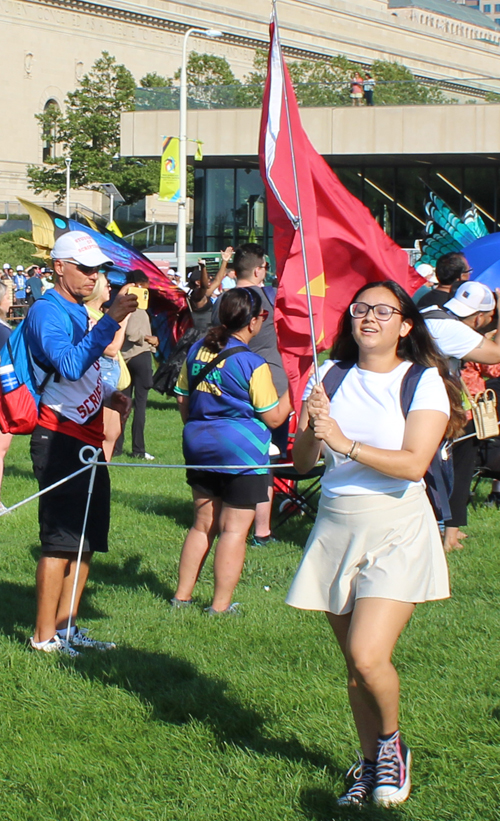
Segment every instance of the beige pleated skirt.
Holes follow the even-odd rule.
[[[291,586],[286,600],[289,605],[303,609],[325,611],[340,615],[351,612],[357,598],[382,598],[414,603],[448,598],[450,594],[447,564],[437,523],[423,487],[412,487],[403,493],[357,496],[321,497],[316,521],[305,548],[304,555]]]

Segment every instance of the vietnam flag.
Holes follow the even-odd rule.
[[[266,184],[268,215],[274,227],[274,246],[279,284],[275,308],[275,320],[279,346],[292,391],[294,406],[298,409],[312,363],[311,328],[306,295],[304,258],[299,227],[301,217],[311,296],[315,339],[318,352],[330,348],[336,334],[339,320],[357,290],[367,282],[394,279],[411,294],[425,282],[409,264],[407,253],[387,236],[365,206],[343,186],[336,175],[313,147],[303,129],[293,87],[281,53],[276,22],[271,23],[271,40],[268,63],[268,72],[263,101],[259,153],[261,174]]]

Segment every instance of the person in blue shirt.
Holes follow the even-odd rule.
[[[92,293],[101,266],[109,261],[89,234],[81,231],[69,231],[58,238],[51,253],[57,282],[54,289],[32,304],[26,319],[26,339],[33,357],[36,382],[41,385],[48,370],[55,374],[47,382],[41,397],[37,426],[32,435],[30,450],[35,476],[42,490],[71,475],[81,468],[80,450],[87,445],[102,449],[103,435],[103,402],[124,415],[130,411],[130,400],[112,388],[108,391],[100,372],[99,359],[108,345],[112,342],[122,320],[137,308],[137,296],[120,291],[109,311],[89,331],[89,318],[82,300]],[[29,643],[34,650],[45,652],[66,652],[71,656],[78,655],[77,647],[92,647],[102,650],[114,647],[114,643],[95,641],[75,624],[79,603],[88,575],[93,552],[107,552],[110,505],[110,485],[106,466],[96,471],[85,535],[76,601],[70,613],[70,605],[89,486],[89,475],[84,473],[39,497],[40,538],[42,554],[37,567],[37,614],[34,634]],[[70,624],[70,647],[63,644]],[[101,452],[98,461],[105,461]]]
[[[26,285],[27,279],[24,273],[24,268],[22,265],[18,265],[16,269],[16,273],[13,278],[15,290],[15,298],[18,303],[26,301]]]
[[[206,337],[193,345],[183,366],[175,390],[184,424],[183,447],[186,464],[202,467],[187,470],[187,480],[193,491],[195,521],[186,538],[180,559],[178,588],[171,602],[174,607],[183,607],[192,603],[191,597],[197,578],[215,537],[219,533],[214,560],[215,589],[210,614],[234,612],[236,606],[231,604],[232,594],[239,580],[244,561],[247,535],[254,518],[256,505],[268,498],[269,474],[266,468],[272,428],[278,427],[287,417],[291,409],[288,390],[279,398],[272,380],[270,367],[263,358],[248,348],[249,341],[258,334],[267,318],[260,294],[253,288],[234,288],[222,296],[219,312],[219,325],[209,331]],[[211,361],[215,364],[209,371],[203,371]],[[226,357],[213,362],[224,353]]]
[[[10,296],[8,287],[4,282],[0,282],[0,349],[4,346],[13,330],[7,322],[7,315],[10,305]],[[4,460],[10,446],[12,439],[12,434],[0,432],[0,491],[2,483],[4,467]],[[5,510],[5,506],[0,500],[0,512]]]

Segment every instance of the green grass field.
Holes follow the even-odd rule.
[[[449,601],[420,606],[397,647],[396,662],[402,681],[402,730],[414,753],[414,787],[410,800],[400,810],[338,810],[334,799],[343,789],[343,774],[353,761],[357,742],[345,699],[343,665],[323,615],[295,611],[283,604],[286,592],[300,557],[309,527],[297,517],[280,531],[285,540],[269,548],[248,549],[246,566],[236,596],[244,611],[240,618],[210,619],[202,612],[212,596],[211,565],[208,561],[196,591],[196,606],[188,612],[171,610],[169,600],[175,585],[178,554],[191,519],[190,499],[182,471],[116,467],[112,472],[113,497],[110,553],[94,562],[79,620],[98,638],[114,638],[119,649],[105,654],[88,651],[75,662],[29,651],[27,644],[35,616],[34,573],[38,555],[36,502],[0,520],[0,818],[5,821],[292,821],[296,819],[413,819],[417,821],[497,821],[500,816],[499,795],[500,688],[499,684],[500,582],[499,559],[500,513],[480,506],[471,516],[466,549],[449,557],[454,597]],[[151,395],[146,443],[159,462],[181,463],[180,424],[173,402]],[[2,499],[10,505],[35,491],[26,438],[19,437],[8,455]]]

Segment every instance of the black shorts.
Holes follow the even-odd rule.
[[[41,547],[44,552],[78,552],[88,495],[90,469],[39,498],[39,518]],[[31,455],[34,471],[40,490],[79,470],[83,465],[78,455],[85,443],[73,437],[38,426],[33,431],[31,442]],[[107,552],[110,511],[110,481],[107,467],[98,467],[96,470],[83,550],[87,552]],[[98,460],[105,462],[102,452]]]
[[[268,501],[268,490],[271,479],[270,474],[234,474],[188,469],[186,473],[187,482],[194,489],[210,498],[220,498],[224,502],[232,507],[251,508],[255,507],[258,503]]]

